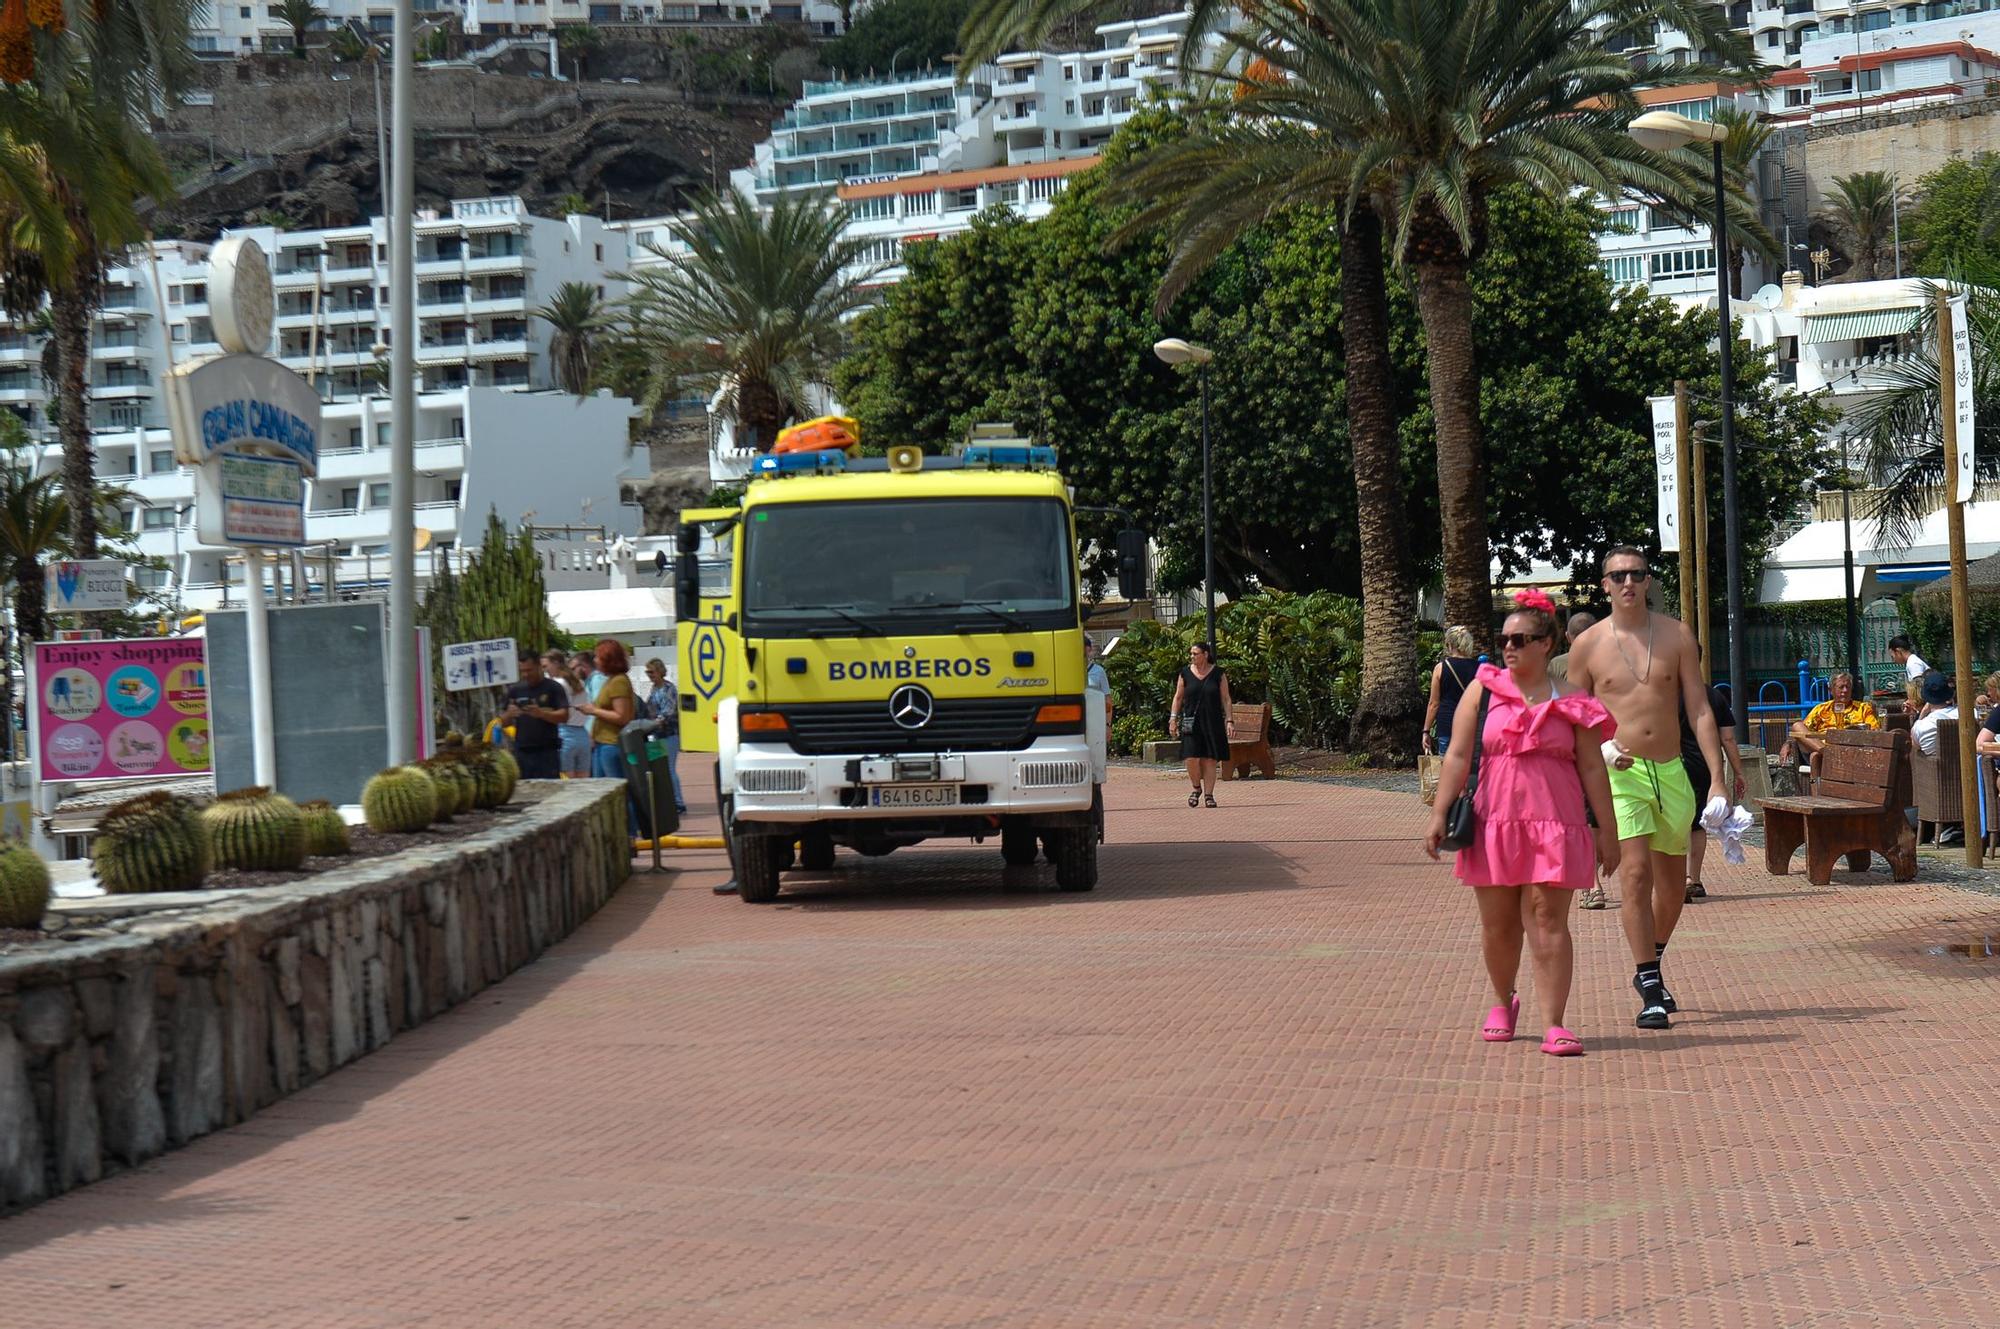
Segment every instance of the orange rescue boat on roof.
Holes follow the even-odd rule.
[[[859,454],[859,423],[851,417],[822,416],[780,430],[771,452],[781,454],[839,449],[851,455]]]

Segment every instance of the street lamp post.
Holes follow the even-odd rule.
[[[1742,569],[1733,393],[1733,334],[1727,264],[1722,261],[1726,251],[1728,230],[1723,152],[1728,127],[1711,121],[1697,121],[1673,112],[1655,111],[1640,115],[1628,124],[1628,134],[1643,147],[1666,153],[1700,141],[1710,145],[1715,206],[1712,243],[1716,258],[1719,332],[1720,414],[1722,453],[1729,684],[1732,707],[1747,722],[1749,701],[1744,651]]]
[[[1158,358],[1169,365],[1193,363],[1197,368],[1201,408],[1202,508],[1205,612],[1205,639],[1212,652],[1216,642],[1214,592],[1215,581],[1213,545],[1212,492],[1212,453],[1210,431],[1207,367],[1212,358],[1212,350],[1176,338],[1169,338],[1156,342],[1153,349]]]

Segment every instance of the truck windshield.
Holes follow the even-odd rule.
[[[1076,616],[1071,540],[1066,509],[1058,500],[1030,498],[939,498],[772,504],[755,508],[743,529],[745,634],[753,636],[855,635],[858,620],[876,631],[996,631],[1074,627]]]

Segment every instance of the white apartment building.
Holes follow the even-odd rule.
[[[426,392],[473,385],[536,389],[554,387],[548,352],[552,329],[533,314],[566,281],[586,281],[608,299],[620,297],[629,260],[626,232],[581,214],[558,220],[533,216],[519,198],[507,196],[454,201],[448,213],[419,213],[416,255],[419,386]],[[277,309],[269,352],[313,382],[328,400],[370,393],[382,382],[389,331],[386,223],[379,217],[355,226],[296,231],[244,227],[271,258]],[[93,336],[92,427],[126,429],[166,424],[158,380],[171,364],[189,356],[218,353],[207,306],[208,245],[174,240],[134,248],[123,265],[112,268]],[[43,342],[26,326],[0,319],[0,406],[13,411],[33,433],[47,428],[47,397],[38,369]]]
[[[731,172],[733,186],[766,207],[781,193],[794,190],[830,190],[849,182],[880,180],[932,171],[976,168],[999,160],[1000,152],[993,139],[990,71],[983,70],[959,87],[952,69],[911,72],[896,78],[806,82],[801,99],[772,125],[771,137],[756,146],[752,166]]]
[[[1985,97],[1991,80],[2000,79],[2000,55],[1985,47],[1957,39],[1933,44],[1897,47],[1858,54],[1826,49],[1834,43],[1812,43],[1800,65],[1774,75],[1768,80],[1767,111],[1772,119],[1792,123],[1828,123],[1880,111],[1900,111]],[[1996,35],[2000,35],[2000,15],[1994,15]]]
[[[1956,24],[1960,28],[2000,11],[2000,0],[1936,0],[1920,4],[1907,0],[1726,0],[1729,25],[1750,38],[1756,56],[1765,67],[1781,68],[1824,59],[1806,50],[1813,43],[1841,37],[1851,45],[1857,38],[1882,33],[1884,46],[1918,44],[1940,40],[1956,31],[1906,39],[1896,34],[1913,27]],[[1610,47],[1627,54],[1639,69],[1693,63],[1700,57],[1691,40],[1677,29],[1658,27],[1648,38],[1621,38]],[[1982,33],[1971,40],[1988,41]]]
[[[644,477],[649,460],[628,443],[634,404],[605,394],[579,399],[560,392],[461,387],[421,393],[417,399],[415,524],[418,530],[420,579],[428,579],[434,554],[448,556],[467,538],[476,544],[490,508],[510,524],[604,528],[608,536],[636,534],[638,510],[620,504],[621,483]],[[308,482],[306,533],[313,545],[299,555],[302,588],[321,594],[329,572],[342,593],[381,592],[388,576],[390,404],[386,394],[331,402],[324,409],[319,477]],[[119,509],[142,554],[164,561],[168,571],[139,570],[141,588],[168,593],[191,611],[243,600],[242,566],[237,551],[198,544],[193,523],[193,476],[175,461],[171,437],[164,427],[95,432],[99,478],[120,488]],[[61,446],[50,442],[39,449],[39,467],[52,472],[61,466]]]
[[[1680,302],[1714,298],[1718,257],[1709,226],[1660,206],[1655,200],[1634,194],[1613,202],[1598,201],[1608,224],[1599,238],[1600,268],[1617,285],[1639,287]],[[1713,120],[1719,108],[1731,106],[1753,114],[1763,105],[1755,93],[1706,83],[1645,90],[1639,98],[1647,110],[1668,110],[1702,121]],[[1764,263],[1753,254],[1746,258],[1744,290],[1753,291],[1769,278]]]
[[[646,472],[646,458],[628,464],[631,402],[601,396],[580,401],[554,389],[549,355],[550,327],[533,314],[566,281],[586,281],[608,299],[622,295],[628,235],[587,216],[533,217],[517,197],[456,200],[447,213],[420,214],[417,225],[418,524],[441,550],[478,531],[489,505],[511,522],[532,508],[542,523],[602,525],[614,533],[637,530],[637,512],[619,505],[620,482]],[[314,383],[327,403],[322,438],[324,469],[311,488],[307,533],[339,557],[380,564],[387,536],[389,283],[385,224],[379,217],[364,225],[301,231],[247,228],[272,260],[276,305],[272,340],[265,350]],[[100,476],[129,492],[125,516],[147,554],[170,560],[191,606],[220,586],[223,552],[194,544],[191,475],[174,463],[161,380],[173,363],[218,353],[207,301],[209,244],[172,240],[134,248],[109,274],[103,305],[92,327],[91,423]],[[40,369],[43,341],[24,324],[0,320],[0,407],[12,411],[39,442],[39,465],[50,471],[61,466]],[[336,571],[343,585],[369,578],[342,565]]]

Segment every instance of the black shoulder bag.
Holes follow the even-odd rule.
[[[1482,688],[1469,771],[1465,788],[1455,799],[1447,812],[1445,834],[1440,843],[1441,848],[1457,851],[1469,848],[1473,842],[1477,827],[1474,799],[1479,777],[1484,724],[1491,695],[1490,688]]]

